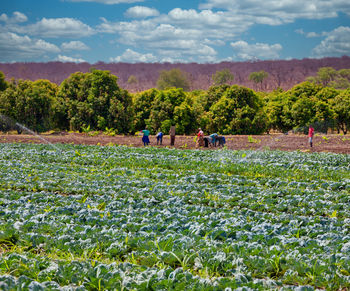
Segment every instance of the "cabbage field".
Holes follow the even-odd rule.
[[[345,290],[350,289],[350,155],[273,151],[181,150],[162,148],[136,148],[112,145],[106,146],[10,144],[0,144],[0,290],[238,290],[312,290],[316,289]]]

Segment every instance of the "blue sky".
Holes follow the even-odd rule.
[[[0,10],[0,62],[47,62],[51,61],[95,63],[99,61],[108,62],[125,62],[129,63],[146,62],[215,63],[223,61],[236,61],[338,57],[350,54],[350,0],[249,0],[245,1],[235,0],[179,0],[175,1],[159,0],[2,0]]]

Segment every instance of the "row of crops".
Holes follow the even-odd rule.
[[[265,290],[269,289],[292,290],[308,290],[321,289],[336,290],[350,288],[350,155],[270,151],[186,150],[144,148],[59,145],[55,147],[47,145],[0,144],[0,290]]]

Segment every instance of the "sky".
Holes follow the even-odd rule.
[[[71,62],[86,62],[93,64],[99,62],[112,63],[165,63],[218,63],[224,61],[242,61],[296,59],[350,56],[350,0],[178,0],[174,1],[166,0],[1,0],[0,11],[0,63],[27,62],[48,62],[52,61]]]

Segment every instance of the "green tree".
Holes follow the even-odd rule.
[[[339,133],[340,129],[344,134],[348,134],[347,133],[350,128],[350,89],[346,89],[339,94],[335,97],[332,103],[336,119],[336,123],[338,131]]]
[[[213,84],[217,86],[226,84],[230,84],[234,79],[234,76],[229,69],[223,69],[225,70],[217,71],[216,72],[216,73],[212,75]]]
[[[184,91],[181,89],[171,88],[171,89],[159,91],[155,97],[153,102],[151,106],[151,111],[150,115],[149,122],[150,129],[154,132],[160,129],[165,132],[169,130],[171,125],[173,124],[175,125],[174,117],[174,113],[175,107],[180,106],[181,103],[184,102],[186,96]]]
[[[180,105],[175,107],[174,110],[174,119],[176,127],[178,134],[191,134],[191,133],[195,132],[196,128],[198,128],[197,119],[197,113],[194,107],[193,106],[193,100],[188,97],[186,97],[185,101],[180,104]]]
[[[63,81],[59,88],[58,97],[55,108],[56,120],[67,119],[69,123],[69,128],[73,130],[80,130],[84,127],[90,126],[91,129],[104,130],[106,127],[115,129],[119,133],[128,133],[131,129],[133,112],[131,95],[126,90],[120,89],[117,83],[117,77],[113,75],[108,71],[94,70],[88,73],[84,73],[78,72],[73,74],[67,79]]]
[[[330,67],[321,67],[317,73],[317,78],[323,86],[326,86],[332,81],[336,78],[337,74],[336,70],[334,68]]]
[[[323,67],[318,70],[318,71],[316,76],[312,76],[307,78],[307,81],[317,84],[320,84],[324,86],[329,86],[338,89],[345,89],[350,88],[350,69],[342,69],[338,71],[331,67]]]
[[[279,92],[275,91],[268,95],[268,100],[266,106],[266,112],[268,117],[269,123],[269,129],[277,130],[282,132],[286,132],[293,128],[293,122],[291,118],[285,118],[288,116],[287,111],[289,109],[288,102],[288,98],[284,92]]]
[[[216,86],[211,86],[206,92],[206,93],[202,99],[203,106],[205,110],[205,111],[209,111],[210,107],[219,100],[226,91],[230,86],[226,84],[222,84],[224,85]]]
[[[253,81],[256,85],[260,83],[260,88],[262,91],[262,87],[264,80],[268,77],[268,73],[262,70],[258,72],[252,72],[249,76],[249,80]]]
[[[8,86],[8,84],[6,80],[5,81],[5,76],[3,72],[0,71],[0,91],[4,91]]]
[[[143,129],[146,125],[150,128],[149,120],[152,108],[152,104],[153,104],[155,98],[159,92],[157,89],[151,89],[135,94],[134,97],[134,102],[133,100],[134,108],[134,114],[135,112],[134,121],[134,126],[133,130],[136,131]]]
[[[297,126],[300,127],[307,126],[314,119],[316,111],[315,109],[314,102],[309,96],[301,96],[303,97],[297,99],[294,103],[291,108],[291,115],[293,119],[293,123]]]
[[[17,83],[13,82],[6,90],[2,92],[0,100],[0,112],[8,117],[34,131],[41,132],[45,131],[51,128],[51,111],[53,102],[54,102],[57,91],[57,85],[47,80],[38,80],[34,82],[27,80],[19,80]]]
[[[267,116],[263,108],[263,101],[253,90],[235,85],[226,90],[222,97],[215,104],[211,106],[209,113],[211,118],[209,129],[212,131],[224,134],[260,134],[266,131],[268,124]]]
[[[128,85],[135,90],[137,90],[139,82],[138,78],[134,75],[130,75],[127,82]]]
[[[184,72],[179,69],[175,68],[168,71],[163,70],[162,72],[161,70],[159,77],[157,81],[157,88],[161,90],[163,90],[168,89],[173,87],[176,88],[181,88],[185,91],[189,91],[190,87],[190,83],[188,79],[187,73]]]
[[[136,76],[132,75],[130,75],[127,82],[128,84],[133,85],[138,83],[138,80]]]

